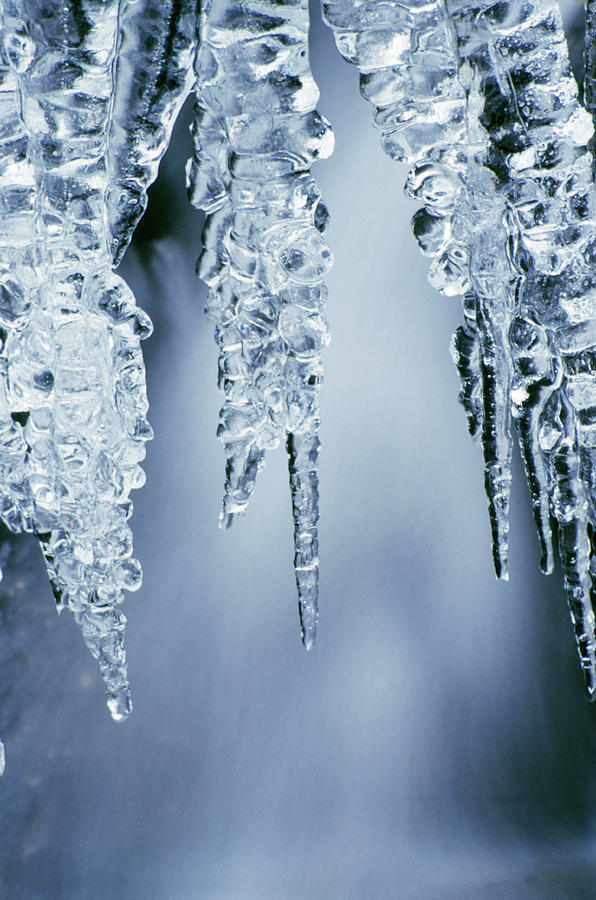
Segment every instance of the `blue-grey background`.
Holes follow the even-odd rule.
[[[145,346],[154,440],[148,450],[146,487],[134,496],[136,553],[144,563],[145,587],[127,600],[129,670],[135,694],[135,714],[121,727],[108,719],[102,683],[71,618],[57,618],[36,542],[24,537],[12,545],[0,591],[1,731],[7,746],[7,770],[0,782],[0,897],[16,900],[537,900],[596,898],[596,712],[582,698],[582,684],[559,573],[547,579],[538,573],[538,550],[519,461],[515,461],[510,584],[497,583],[492,574],[480,452],[468,439],[447,343],[461,315],[457,301],[440,298],[426,284],[427,261],[418,253],[408,225],[414,207],[401,194],[406,171],[383,156],[353,70],[341,61],[315,13],[312,63],[322,91],[320,107],[335,125],[336,155],[315,169],[333,218],[328,236],[337,260],[328,281],[333,342],[326,354],[327,378],[322,397],[321,535],[322,565],[320,641],[312,654],[300,646],[292,568],[290,508],[283,452],[271,455],[247,515],[226,535],[217,529],[224,457],[214,434],[220,402],[216,386],[216,349],[203,311],[204,291],[193,275],[202,218],[185,204],[183,161],[190,152],[186,120],[180,122],[144,221],[121,270],[154,320],[155,335]],[[581,4],[568,2],[569,19]]]

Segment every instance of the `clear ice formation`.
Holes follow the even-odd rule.
[[[412,221],[422,251],[431,258],[429,282],[446,295],[463,295],[464,324],[454,334],[452,349],[461,380],[461,397],[472,435],[481,438],[496,574],[507,578],[508,511],[511,476],[511,419],[516,426],[540,541],[543,571],[553,571],[551,517],[555,520],[566,591],[588,697],[596,695],[596,648],[591,575],[596,569],[591,543],[595,525],[596,433],[596,208],[589,143],[594,135],[589,116],[579,105],[557,3],[548,0],[526,0],[516,3],[469,0],[413,0],[409,3],[350,0],[323,0],[323,11],[344,57],[360,69],[362,94],[376,107],[375,120],[386,153],[410,166],[406,192],[424,204]],[[588,66],[588,109],[593,106],[592,64]],[[588,3],[589,24],[593,29],[594,5]],[[587,57],[590,61],[595,47],[588,43]]]
[[[313,645],[316,633],[318,597],[318,525],[319,386],[322,376],[320,353],[328,340],[325,310],[327,293],[323,280],[333,260],[323,236],[328,216],[309,165],[331,154],[334,140],[329,124],[315,109],[319,94],[308,63],[308,0],[280,3],[273,0],[208,0],[201,6],[194,125],[195,153],[187,168],[190,201],[207,214],[198,273],[209,287],[208,309],[219,350],[219,384],[225,395],[218,433],[227,455],[226,478],[221,524],[227,528],[234,516],[245,511],[267,451],[286,440],[294,521],[295,568],[302,638],[307,649]]]
[[[114,107],[116,59],[123,3],[113,0],[69,3],[5,0],[2,5],[3,50],[1,180],[3,257],[0,261],[1,391],[2,520],[14,531],[29,530],[39,538],[59,608],[69,607],[81,628],[85,642],[98,663],[106,685],[108,706],[114,719],[124,720],[131,708],[123,640],[126,619],[119,609],[124,591],[140,588],[141,566],[132,556],[130,491],[145,482],[140,463],[152,434],[146,418],[148,405],[140,340],[151,333],[151,324],[123,280],[114,273],[107,200],[110,183],[109,136]]]
[[[196,48],[197,26],[197,0],[145,0],[124,4],[120,23],[121,35],[116,68],[115,89],[109,136],[107,204],[114,264],[118,266],[147,204],[147,189],[156,178],[159,164],[168,146],[173,126],[184,101],[191,91],[194,82],[193,63]]]
[[[332,129],[316,109],[319,94],[308,63],[308,0],[203,0],[146,0],[0,0],[0,518],[12,532],[29,531],[39,538],[58,605],[71,609],[104,676],[111,715],[121,721],[131,710],[124,646],[123,591],[140,587],[142,570],[132,554],[130,491],[143,483],[142,461],[151,432],[140,343],[152,326],[115,270],[139,221],[181,105],[195,87],[194,154],[186,169],[190,200],[207,215],[198,272],[209,288],[208,307],[219,349],[219,382],[225,396],[218,431],[227,459],[222,525],[245,511],[268,450],[286,443],[294,519],[295,565],[302,638],[308,649],[315,641],[318,599],[318,488],[320,355],[328,340],[324,278],[333,260],[323,236],[329,216],[309,167],[333,151]],[[579,105],[557,4],[552,0],[321,0],[341,54],[360,69],[362,94],[372,103],[385,152],[409,166],[406,192],[421,203],[412,225],[421,250],[430,258],[429,280],[442,294],[462,296],[464,319],[451,344],[470,434],[481,442],[496,574],[506,579],[513,426],[524,462],[545,572],[553,571],[553,521],[588,698],[596,697],[596,636],[591,597],[596,576],[596,227],[592,121],[596,113],[596,0],[586,0],[585,110]]]

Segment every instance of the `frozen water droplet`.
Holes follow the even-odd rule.
[[[280,252],[280,262],[287,275],[293,280],[300,283],[312,283],[316,282],[326,275],[332,266],[333,259],[331,251],[317,231],[308,230],[300,233],[287,244]]]
[[[143,310],[138,309],[134,319],[134,333],[138,336],[140,340],[144,340],[150,337],[153,332],[153,325],[151,320],[147,313]]]
[[[126,720],[132,711],[132,702],[129,689],[126,687],[115,691],[108,691],[107,695],[107,705],[113,720],[117,722],[122,722]]]
[[[279,320],[279,333],[288,346],[289,351],[299,357],[310,358],[317,356],[323,347],[327,345],[329,338],[327,325],[324,317],[317,312],[310,312],[302,308],[286,304],[282,309]]]
[[[128,558],[119,563],[117,569],[117,576],[123,588],[133,592],[139,590],[142,584],[142,569],[140,563],[135,558]]]

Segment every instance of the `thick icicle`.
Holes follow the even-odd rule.
[[[211,0],[203,5],[197,59],[197,93],[194,128],[196,152],[188,167],[190,201],[207,213],[199,275],[210,287],[208,306],[220,350],[219,383],[225,394],[218,433],[226,452],[228,466],[221,524],[228,525],[235,514],[245,511],[266,452],[287,435],[296,544],[295,561],[304,645],[312,646],[316,627],[318,578],[317,524],[318,518],[317,462],[319,443],[318,395],[322,372],[319,353],[328,341],[325,317],[326,291],[322,281],[331,264],[331,254],[321,235],[328,217],[309,169],[312,161],[330,154],[334,142],[329,125],[315,110],[319,94],[308,64],[308,0],[283,4],[270,0]]]
[[[558,8],[552,0],[530,0],[522,4],[496,4],[490,0],[427,0],[410,4],[323,0],[323,10],[344,56],[360,68],[362,93],[377,107],[376,120],[387,153],[412,165],[407,191],[425,204],[412,223],[423,252],[432,257],[430,283],[447,294],[466,293],[466,326],[456,332],[452,349],[462,382],[462,397],[472,433],[481,428],[496,571],[505,574],[510,470],[510,411],[515,415],[542,551],[542,567],[552,570],[551,514],[556,518],[567,594],[589,697],[594,695],[594,635],[589,593],[589,531],[594,523],[596,369],[594,345],[596,341],[595,202],[587,145],[593,133],[585,112],[579,107]],[[587,65],[586,97],[591,104],[590,73],[594,66]],[[481,393],[482,415],[477,412]]]
[[[19,105],[27,135],[27,160],[35,178],[36,199],[32,219],[34,250],[17,286],[32,306],[26,324],[7,338],[8,402],[23,427],[27,448],[26,472],[33,503],[31,528],[39,537],[59,605],[71,608],[106,682],[108,706],[114,718],[121,721],[131,709],[123,641],[125,618],[119,610],[124,588],[135,591],[141,584],[141,565],[131,557],[132,537],[127,522],[132,510],[128,492],[145,481],[140,465],[151,430],[146,420],[147,404],[140,339],[150,333],[151,325],[121,278],[111,272],[110,234],[107,215],[107,138],[113,103],[115,55],[119,36],[121,4],[115,0],[66,5],[56,0],[45,5],[43,17],[35,0],[6,0],[2,13],[5,48],[18,82]]]
[[[125,5],[121,19],[121,40],[118,54],[113,115],[110,124],[108,167],[108,213],[115,266],[119,263],[127,247],[133,232],[147,205],[147,190],[156,178],[160,161],[167,148],[176,117],[194,82],[193,64],[197,26],[197,0],[145,0]]]
[[[511,440],[509,398],[512,365],[506,339],[516,282],[508,267],[506,238],[502,226],[505,202],[496,196],[499,176],[486,166],[490,136],[480,122],[483,105],[481,74],[471,58],[472,47],[463,49],[451,11],[442,0],[404,5],[396,1],[381,4],[354,0],[323,0],[323,16],[334,31],[339,51],[361,70],[361,92],[376,108],[375,123],[379,129],[384,150],[393,158],[411,165],[406,191],[425,205],[413,218],[413,229],[423,252],[432,258],[429,282],[445,295],[465,294],[466,327],[455,334],[451,347],[462,382],[461,397],[472,433],[481,435],[496,575],[507,578],[508,518],[511,471]]]

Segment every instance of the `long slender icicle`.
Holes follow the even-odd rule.
[[[594,409],[596,405],[596,313],[594,269],[595,199],[588,145],[593,133],[586,115],[578,103],[558,8],[551,0],[499,5],[489,0],[427,0],[410,4],[323,0],[323,11],[343,55],[360,68],[362,92],[375,105],[384,148],[394,158],[411,164],[408,192],[425,203],[412,224],[423,251],[432,257],[430,283],[447,294],[465,293],[466,327],[457,331],[452,348],[462,382],[462,398],[473,434],[481,430],[496,572],[506,573],[507,513],[510,476],[510,412],[515,416],[541,545],[543,570],[553,569],[550,513],[557,519],[560,550],[570,610],[589,697],[595,696],[595,655],[594,618],[590,603],[588,532],[594,524]],[[590,105],[590,83],[585,90]]]
[[[126,717],[131,707],[123,642],[125,618],[119,610],[124,588],[135,591],[141,584],[141,565],[131,557],[132,537],[127,522],[132,510],[128,492],[145,481],[140,465],[151,430],[146,420],[147,402],[139,339],[151,333],[150,321],[136,306],[130,288],[111,271],[110,235],[107,216],[107,138],[113,106],[115,56],[119,35],[122,3],[112,0],[66,4],[51,1],[42,17],[36,0],[5,0],[3,12],[3,29],[6,52],[17,78],[20,110],[27,135],[27,159],[35,177],[36,200],[32,218],[35,247],[27,273],[18,284],[33,306],[26,325],[7,340],[8,400],[23,427],[27,448],[27,477],[33,503],[31,529],[39,536],[58,603],[71,609],[106,682],[108,706],[116,721]]]
[[[226,394],[218,433],[226,451],[227,465],[222,524],[229,525],[234,515],[245,511],[266,452],[287,436],[294,520],[296,573],[303,641],[308,648],[314,643],[317,615],[318,569],[318,395],[322,372],[319,353],[328,340],[325,316],[326,290],[321,281],[331,265],[331,254],[321,235],[328,217],[309,169],[314,160],[330,155],[333,143],[330,127],[314,108],[319,96],[308,61],[308,0],[280,4],[272,0],[211,0],[203,5],[197,66],[197,95],[194,130],[196,153],[189,165],[189,191],[192,202],[207,213],[199,275],[210,287],[208,306],[220,351],[220,385]]]

